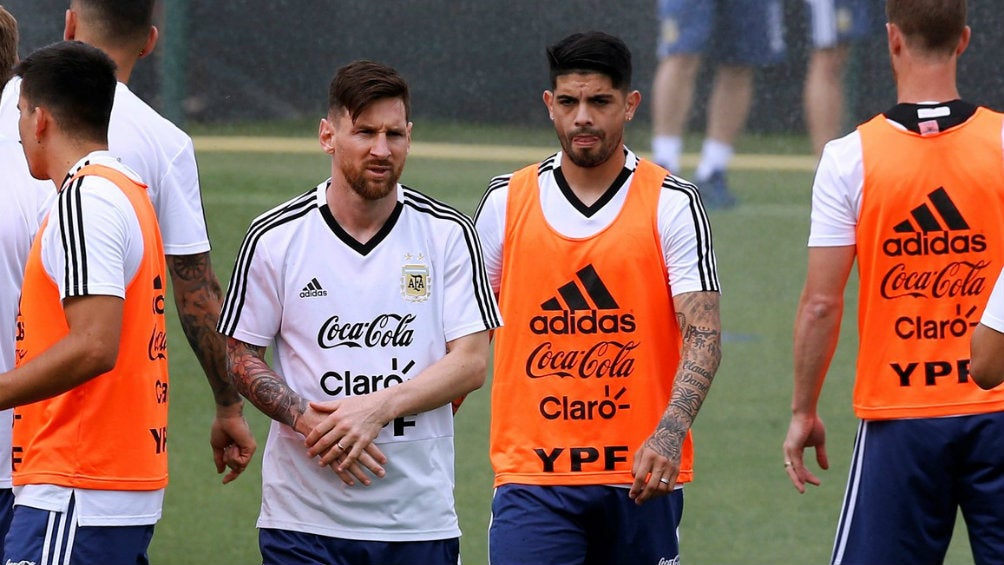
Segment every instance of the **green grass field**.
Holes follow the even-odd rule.
[[[730,181],[742,204],[736,209],[711,214],[723,294],[724,360],[695,426],[696,481],[686,488],[686,506],[681,530],[682,558],[687,564],[819,564],[828,562],[856,423],[849,406],[855,344],[853,292],[849,297],[843,337],[823,394],[821,414],[827,424],[831,470],[822,474],[823,485],[798,496],[782,469],[781,445],[788,423],[791,381],[791,331],[794,312],[803,279],[812,172],[806,167],[796,170],[755,166],[731,172]],[[259,502],[260,461],[268,422],[249,403],[247,414],[259,438],[259,450],[251,467],[237,482],[223,486],[214,471],[207,437],[214,406],[206,382],[172,314],[170,332],[172,391],[170,434],[171,474],[162,522],[158,524],[151,549],[151,561],[162,565],[199,563],[260,564],[255,525]],[[224,286],[229,280],[235,255],[249,221],[266,209],[308,189],[328,176],[329,162],[322,153],[219,152],[198,151],[207,217],[214,246],[213,261]],[[465,565],[485,565],[492,478],[487,456],[488,386],[470,396],[457,417],[457,502],[463,531],[462,554]],[[402,180],[471,214],[490,177],[524,166],[529,161],[467,160],[422,157],[412,154]],[[548,132],[504,132],[494,138],[441,129],[427,140],[466,142],[489,139],[498,144],[550,145]],[[808,143],[802,138],[747,138],[739,151],[767,151],[804,155]],[[959,527],[947,563],[972,563],[963,531]],[[252,128],[225,132],[274,135],[273,130]],[[633,145],[647,148],[639,129]],[[310,137],[317,126],[310,124],[299,131]],[[751,158],[754,163],[769,164],[769,156]]]

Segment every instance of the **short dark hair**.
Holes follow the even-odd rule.
[[[556,80],[558,76],[575,73],[598,73],[609,77],[614,87],[625,91],[630,88],[632,72],[631,51],[621,39],[600,31],[588,31],[588,32],[572,34],[547,48],[547,54],[550,70],[550,79],[552,88],[556,86]]]
[[[347,109],[353,123],[368,105],[380,99],[399,98],[404,102],[406,119],[410,120],[410,97],[408,84],[394,68],[368,60],[357,60],[338,69],[329,86],[328,95],[328,113],[337,113]]]
[[[912,45],[931,53],[952,53],[956,48],[966,26],[967,12],[967,0],[887,0],[886,13],[888,22],[896,25]]]
[[[20,62],[14,69],[15,74],[21,77],[21,96],[32,106],[41,106],[49,111],[60,128],[68,133],[80,136],[92,141],[107,142],[107,133],[117,82],[115,73],[116,65],[103,51],[78,41],[63,41],[39,49]]]
[[[0,83],[5,83],[10,76],[13,66],[17,63],[18,57],[18,46],[19,38],[17,22],[13,15],[0,4]]]
[[[143,43],[149,35],[150,29],[153,24],[153,13],[155,0],[71,0],[71,4],[88,26],[97,33],[102,41],[115,45],[133,45]]]

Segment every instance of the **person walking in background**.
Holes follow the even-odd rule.
[[[1004,260],[1004,116],[961,100],[957,84],[958,60],[970,43],[966,0],[888,0],[886,4],[888,48],[896,84],[897,104],[824,148],[814,181],[807,275],[794,326],[794,386],[791,420],[783,446],[785,470],[798,492],[821,482],[805,463],[805,448],[813,448],[820,468],[828,468],[825,428],[818,412],[818,401],[829,364],[838,341],[845,287],[856,257],[859,280],[858,351],[853,407],[860,421],[833,552],[833,563],[942,563],[959,509],[965,519],[976,563],[1004,563],[1004,389],[981,391],[972,381],[969,368],[970,329],[980,317]]]
[[[241,247],[218,327],[228,338],[229,371],[240,392],[273,420],[265,449],[259,541],[264,563],[397,564],[454,565],[459,562],[459,529],[454,504],[453,400],[481,387],[487,375],[490,330],[500,326],[499,312],[486,277],[473,223],[460,212],[398,183],[411,143],[409,86],[394,69],[369,61],[356,61],[339,69],[329,87],[328,114],[319,124],[319,144],[331,158],[331,179],[254,219]],[[266,346],[275,346],[273,366],[265,361]]]
[[[109,133],[109,145],[112,153],[137,172],[146,184],[160,223],[175,302],[183,330],[205,373],[213,392],[217,408],[210,439],[218,472],[222,473],[229,467],[223,483],[231,482],[245,469],[256,449],[256,441],[243,415],[243,400],[226,376],[225,341],[215,330],[221,305],[222,289],[211,264],[209,239],[202,204],[197,166],[191,138],[135,95],[126,85],[138,60],[149,55],[155,47],[159,32],[152,23],[155,0],[71,0],[65,15],[64,39],[81,41],[101,49],[116,62],[118,83]],[[0,134],[16,139],[18,81],[16,76],[5,88],[0,99]]]
[[[488,547],[492,565],[579,563],[676,563],[679,553],[676,533],[683,510],[683,485],[692,479],[691,427],[719,365],[721,353],[718,281],[709,225],[696,187],[624,147],[625,123],[633,118],[642,96],[631,88],[631,54],[623,41],[600,31],[573,34],[547,48],[551,87],[542,97],[563,150],[542,162],[492,180],[475,214],[492,288],[497,293],[506,325],[495,333],[490,450],[496,480]]]
[[[851,46],[853,42],[863,39],[873,32],[873,23],[878,19],[872,12],[874,8],[872,0],[805,0],[809,11],[809,31],[811,50],[803,91],[805,116],[814,152],[817,156],[821,155],[825,143],[840,136],[845,112],[844,80]]]
[[[737,201],[728,188],[726,172],[734,151],[734,144],[745,127],[753,99],[755,67],[779,63],[786,54],[781,0],[659,0],[660,37],[657,52],[659,60],[652,87],[653,161],[675,173],[679,172],[685,130],[692,105],[698,73],[706,55],[713,56],[717,64],[708,104],[705,137],[694,179],[701,190],[702,199],[708,208],[731,208]]]
[[[21,146],[17,141],[0,137],[0,169],[3,173],[0,189],[4,199],[4,206],[0,207],[0,249],[4,250],[0,258],[0,373],[15,368],[15,333],[18,305],[27,257],[35,234],[51,204],[54,193],[51,183],[31,178]],[[13,515],[14,498],[11,478],[13,409],[0,410],[0,558],[4,550],[3,543]],[[5,84],[18,60],[18,24],[13,16],[0,5],[0,82]]]
[[[57,202],[40,228],[27,259],[17,322],[17,368],[0,374],[0,409],[15,407],[13,434],[15,510],[5,542],[4,563],[145,563],[154,525],[160,516],[168,474],[167,450],[168,370],[163,303],[166,275],[163,248],[154,211],[141,180],[107,152],[107,130],[116,88],[115,65],[101,50],[78,42],[64,42],[35,51],[15,68],[21,82],[18,105],[20,139],[32,177],[53,181],[59,192]]]

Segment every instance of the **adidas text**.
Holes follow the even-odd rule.
[[[543,335],[552,334],[556,335],[583,334],[611,334],[624,332],[629,333],[635,331],[636,327],[634,314],[610,314],[598,315],[597,310],[590,310],[586,312],[567,311],[551,316],[544,315],[534,316],[530,321],[530,330],[537,335]]]
[[[963,234],[950,235],[950,232],[925,233],[918,232],[909,237],[886,239],[883,243],[883,251],[888,256],[896,257],[903,256],[946,255],[956,253],[983,252],[987,249],[986,237],[982,234],[975,234],[971,236]]]
[[[327,291],[322,289],[320,290],[307,290],[305,289],[299,294],[300,298],[316,297],[320,297],[327,296]]]

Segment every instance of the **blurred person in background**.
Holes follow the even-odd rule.
[[[572,34],[547,48],[551,87],[542,96],[563,150],[542,162],[492,180],[475,214],[492,288],[498,296],[506,326],[496,331],[491,412],[490,451],[496,481],[488,546],[492,565],[618,563],[678,563],[678,528],[683,510],[683,485],[692,480],[693,453],[690,430],[722,358],[718,280],[709,224],[696,187],[626,148],[623,132],[639,106],[642,95],[631,87],[631,53],[623,41],[602,31]]]
[[[229,467],[223,483],[234,480],[246,467],[256,449],[256,441],[243,415],[243,400],[226,376],[225,339],[215,331],[221,306],[222,290],[211,263],[209,239],[202,204],[197,166],[191,138],[135,95],[127,86],[136,62],[152,53],[158,38],[158,29],[152,24],[155,0],[72,0],[65,14],[64,39],[81,41],[99,48],[116,62],[118,82],[109,133],[110,151],[136,172],[148,186],[148,192],[158,216],[177,310],[183,331],[209,382],[216,404],[216,415],[209,435],[217,471],[222,473]],[[0,98],[0,134],[16,139],[18,80],[15,76],[8,84]]]
[[[652,87],[653,161],[675,173],[679,172],[685,132],[695,92],[698,74],[705,57],[714,58],[716,66],[707,108],[705,136],[694,180],[700,188],[704,204],[710,209],[733,207],[737,201],[728,188],[726,173],[734,152],[734,144],[745,127],[753,99],[755,67],[771,65],[782,61],[786,53],[781,0],[658,0],[660,35],[657,52],[659,60]]]
[[[825,143],[838,137],[842,132],[845,109],[845,93],[844,82],[849,55],[853,43],[867,37],[877,29],[874,24],[878,19],[873,0],[805,0],[809,10],[809,35],[811,50],[803,92],[805,116],[813,149],[817,157],[821,155]]]
[[[962,100],[957,85],[958,60],[970,43],[966,0],[890,0],[886,1],[888,50],[896,83],[897,104],[824,148],[814,181],[807,273],[794,324],[794,385],[791,420],[783,446],[785,471],[799,493],[821,481],[805,464],[805,449],[814,449],[818,466],[828,468],[825,427],[817,410],[820,394],[840,333],[845,287],[856,259],[859,280],[858,347],[853,409],[860,420],[831,562],[892,564],[943,563],[959,511],[965,519],[975,563],[1004,563],[1004,389],[982,390],[970,378],[970,329],[979,320],[1004,261],[1004,115]]]

